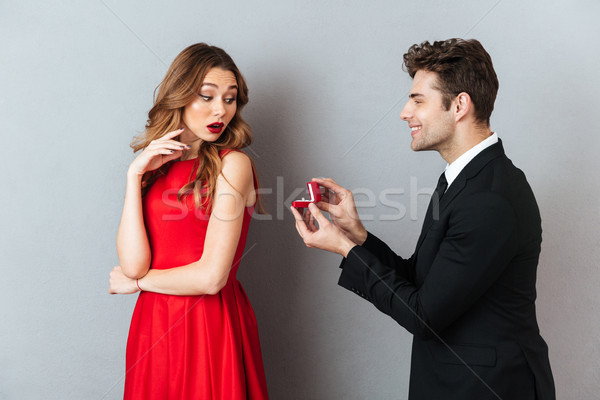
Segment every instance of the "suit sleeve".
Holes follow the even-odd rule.
[[[365,246],[354,246],[343,263],[343,269],[338,284],[360,295],[375,305],[378,309],[391,317],[410,332],[419,336],[428,337],[440,333],[473,305],[497,279],[517,251],[516,219],[511,206],[506,200],[491,192],[473,194],[463,200],[451,211],[447,229],[432,264],[422,285],[418,287],[399,272],[389,257],[377,256]]]
[[[398,274],[411,281],[413,280],[412,265],[412,257],[409,259],[404,259],[396,254],[391,248],[377,237],[368,231],[366,241],[361,246],[379,259],[380,262],[394,268]],[[347,259],[344,257],[339,267],[343,269]]]

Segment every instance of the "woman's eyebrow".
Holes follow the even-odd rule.
[[[209,86],[213,87],[218,88],[218,85],[208,82],[204,83],[203,82],[202,86]],[[232,85],[230,86],[229,86],[228,90],[231,89],[238,89],[238,86],[236,85]]]

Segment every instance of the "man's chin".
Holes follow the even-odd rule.
[[[431,146],[413,141],[410,146],[412,150],[416,152],[427,151],[437,151],[436,148],[434,148]]]
[[[413,139],[413,140],[410,145],[411,149],[416,152],[420,151],[427,150],[423,144],[418,141]]]

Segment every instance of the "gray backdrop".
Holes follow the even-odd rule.
[[[248,152],[256,160],[271,217],[254,220],[239,277],[248,292],[258,320],[269,390],[273,399],[403,399],[407,395],[411,335],[359,297],[337,286],[339,256],[303,247],[284,202],[289,202],[312,176],[331,176],[355,192],[365,224],[401,254],[411,256],[430,194],[445,164],[436,153],[411,153],[409,129],[399,116],[412,81],[401,69],[402,55],[412,43],[452,37],[479,38],[493,58],[501,85],[491,125],[504,141],[508,156],[526,173],[538,199],[543,218],[544,240],[538,276],[538,314],[541,331],[548,343],[559,397],[567,399],[596,399],[600,389],[598,232],[600,191],[598,186],[600,33],[598,1],[395,1],[269,2],[199,1],[49,1],[0,2],[0,101],[2,182],[0,251],[1,257],[0,399],[118,399],[122,394],[126,336],[136,296],[108,296],[108,273],[117,262],[115,240],[124,194],[126,169],[133,156],[128,146],[134,134],[142,132],[154,90],[174,57],[188,45],[202,40],[225,48],[235,60],[249,82],[251,101],[244,113],[255,133],[255,143]]]

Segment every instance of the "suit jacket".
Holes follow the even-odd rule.
[[[387,245],[370,233],[362,246],[355,246],[342,262],[339,284],[368,300],[414,335],[412,352],[409,399],[478,399],[556,399],[546,343],[540,335],[535,312],[536,274],[541,242],[541,219],[533,193],[524,175],[505,155],[501,140],[481,152],[464,168],[442,197],[439,204],[439,218],[433,218],[431,202],[415,252],[410,259],[404,259],[395,254]]]

